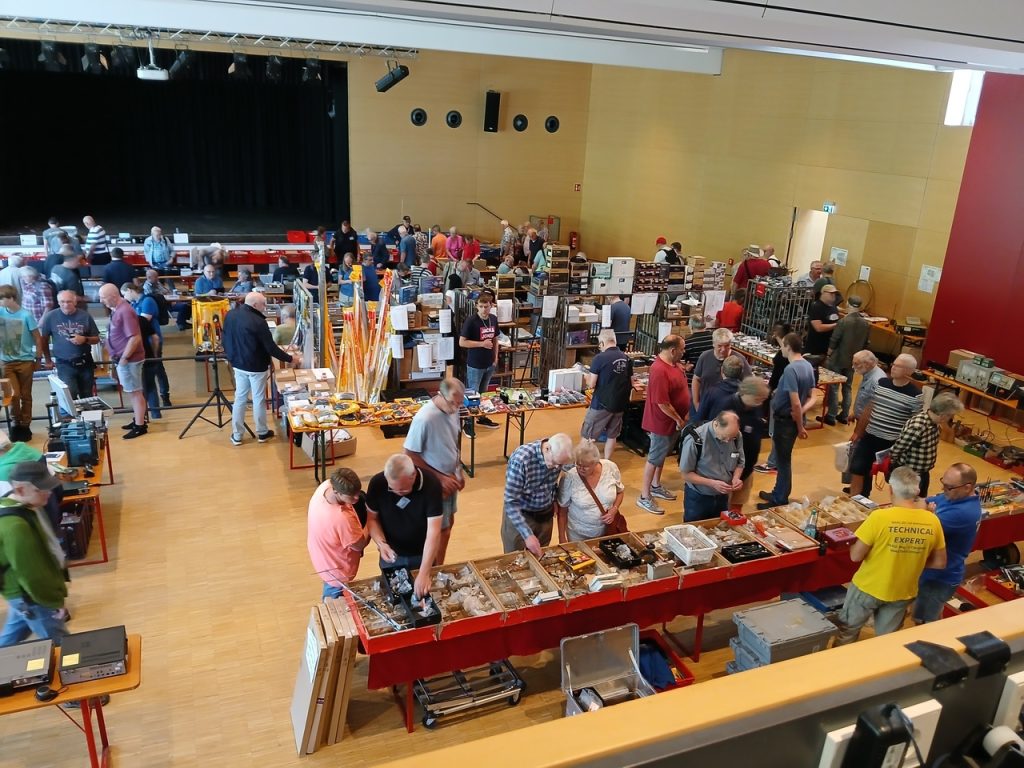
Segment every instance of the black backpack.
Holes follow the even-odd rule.
[[[160,292],[155,292],[150,295],[154,300],[157,306],[158,311],[156,319],[158,325],[162,326],[167,325],[170,321],[170,307],[165,297]]]
[[[679,446],[680,465],[681,465],[683,453],[683,446],[687,437],[692,437],[695,447],[696,463],[699,463],[702,455],[703,443],[702,439],[697,430],[706,422],[701,422],[694,420],[690,420],[683,428],[680,433]]]

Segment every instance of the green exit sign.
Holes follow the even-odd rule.
[[[823,205],[823,211],[829,214],[835,214],[837,209],[836,203],[832,202],[825,202]]]

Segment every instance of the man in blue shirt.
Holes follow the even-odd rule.
[[[616,334],[619,349],[624,351],[630,339],[630,330],[631,310],[630,306],[626,301],[628,294],[621,294],[612,299],[611,308],[611,318],[610,327]]]
[[[526,549],[539,557],[543,547],[550,544],[552,534],[557,484],[563,465],[573,462],[573,447],[571,438],[562,432],[547,439],[524,444],[516,449],[510,457],[507,465],[501,533],[505,553]]]
[[[400,262],[406,264],[411,268],[417,262],[416,253],[416,243],[414,234],[403,225],[399,227],[399,233],[400,237],[399,246]]]
[[[775,487],[771,493],[760,491],[759,495],[763,502],[757,505],[759,510],[787,504],[792,487],[792,453],[797,438],[806,439],[808,434],[804,426],[804,414],[813,406],[814,368],[802,357],[803,341],[799,334],[791,333],[782,338],[780,349],[789,362],[783,373],[778,387],[771,401],[771,411],[774,417],[773,445],[775,450],[777,475]]]
[[[941,479],[943,493],[927,498],[928,508],[935,512],[941,524],[946,541],[947,561],[946,567],[941,569],[925,569],[920,578],[918,592],[913,611],[913,618],[916,624],[920,624],[938,620],[941,616],[942,607],[953,595],[963,580],[965,569],[965,561],[973,546],[982,514],[980,498],[976,493],[977,474],[974,468],[965,463],[956,463],[946,470]]]
[[[363,297],[365,301],[379,301],[380,291],[380,285],[376,267],[371,253],[366,253],[363,255],[362,268],[362,277]]]
[[[153,226],[151,230],[151,235],[144,240],[144,255],[147,263],[157,270],[164,271],[169,270],[175,254],[173,247],[169,240],[164,238],[161,227]]]
[[[581,429],[581,437],[596,442],[603,433],[605,437],[604,458],[610,460],[614,451],[617,439],[621,432],[624,411],[629,403],[632,387],[632,367],[628,357],[616,346],[616,335],[613,329],[603,329],[597,338],[602,351],[592,359],[589,372],[585,376],[586,386],[595,390]]]
[[[194,296],[200,296],[217,294],[225,292],[223,282],[214,265],[209,264],[203,267],[203,275],[196,280],[194,288]]]

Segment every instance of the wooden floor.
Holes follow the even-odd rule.
[[[369,765],[561,717],[557,651],[512,660],[527,680],[529,691],[519,706],[406,736],[397,707],[387,693],[365,689],[365,659],[360,659],[345,741],[301,761],[296,755],[288,710],[310,608],[321,592],[306,553],[306,503],[314,485],[311,471],[288,471],[288,443],[230,445],[228,428],[219,430],[201,422],[181,441],[177,434],[195,411],[166,412],[145,437],[127,443],[120,439],[121,416],[113,423],[113,455],[117,484],[102,491],[111,556],[110,564],[74,569],[70,600],[73,631],[120,624],[144,636],[143,684],[138,691],[116,696],[106,711],[116,765],[147,767],[214,765],[232,766]],[[478,474],[462,492],[448,562],[497,553],[505,463],[501,456],[502,430],[480,430]],[[0,768],[78,767],[86,764],[82,735],[54,708],[5,717],[0,723]],[[840,488],[833,466],[831,444],[844,439],[845,430],[825,428],[798,445],[793,496],[814,488]],[[659,519],[633,506],[644,460],[622,449],[615,455],[627,486],[625,513],[633,530],[679,521],[681,506]],[[387,456],[401,449],[400,440],[385,441],[378,430],[358,430],[358,452],[346,462],[365,479],[380,470]],[[722,674],[729,658],[730,615],[724,613],[711,619],[705,647],[714,648],[694,667],[700,681]],[[537,414],[527,427],[528,440],[561,430],[577,436],[583,411]],[[175,402],[200,402],[194,362],[169,363]],[[940,467],[967,456],[950,445],[941,444]],[[183,335],[171,330],[168,355],[187,351]],[[996,468],[973,459],[982,479],[1006,476]],[[680,618],[671,628],[686,642],[693,620]],[[359,575],[374,575],[377,559],[372,545]],[[755,491],[771,487],[772,476],[755,475]],[[668,470],[665,485],[680,489],[679,473]]]

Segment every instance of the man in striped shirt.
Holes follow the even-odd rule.
[[[517,448],[510,457],[507,468],[501,536],[505,553],[509,553],[525,548],[537,556],[541,556],[541,548],[550,544],[552,533],[557,484],[563,465],[573,462],[573,447],[571,438],[562,432],[547,439],[528,443]]]
[[[911,381],[911,376],[917,368],[917,360],[910,355],[901,353],[894,361],[890,370],[890,377],[881,379],[877,385],[874,397],[857,420],[857,424],[851,439],[854,444],[854,449],[850,459],[851,485],[851,494],[870,496],[871,483],[864,480],[869,476],[877,453],[890,449],[911,417],[918,413],[922,406],[922,391]]]
[[[83,219],[83,223],[88,229],[85,246],[86,252],[86,258],[89,263],[96,266],[106,265],[111,262],[110,253],[110,240],[103,227],[97,224],[94,218],[90,215],[86,215]]]

